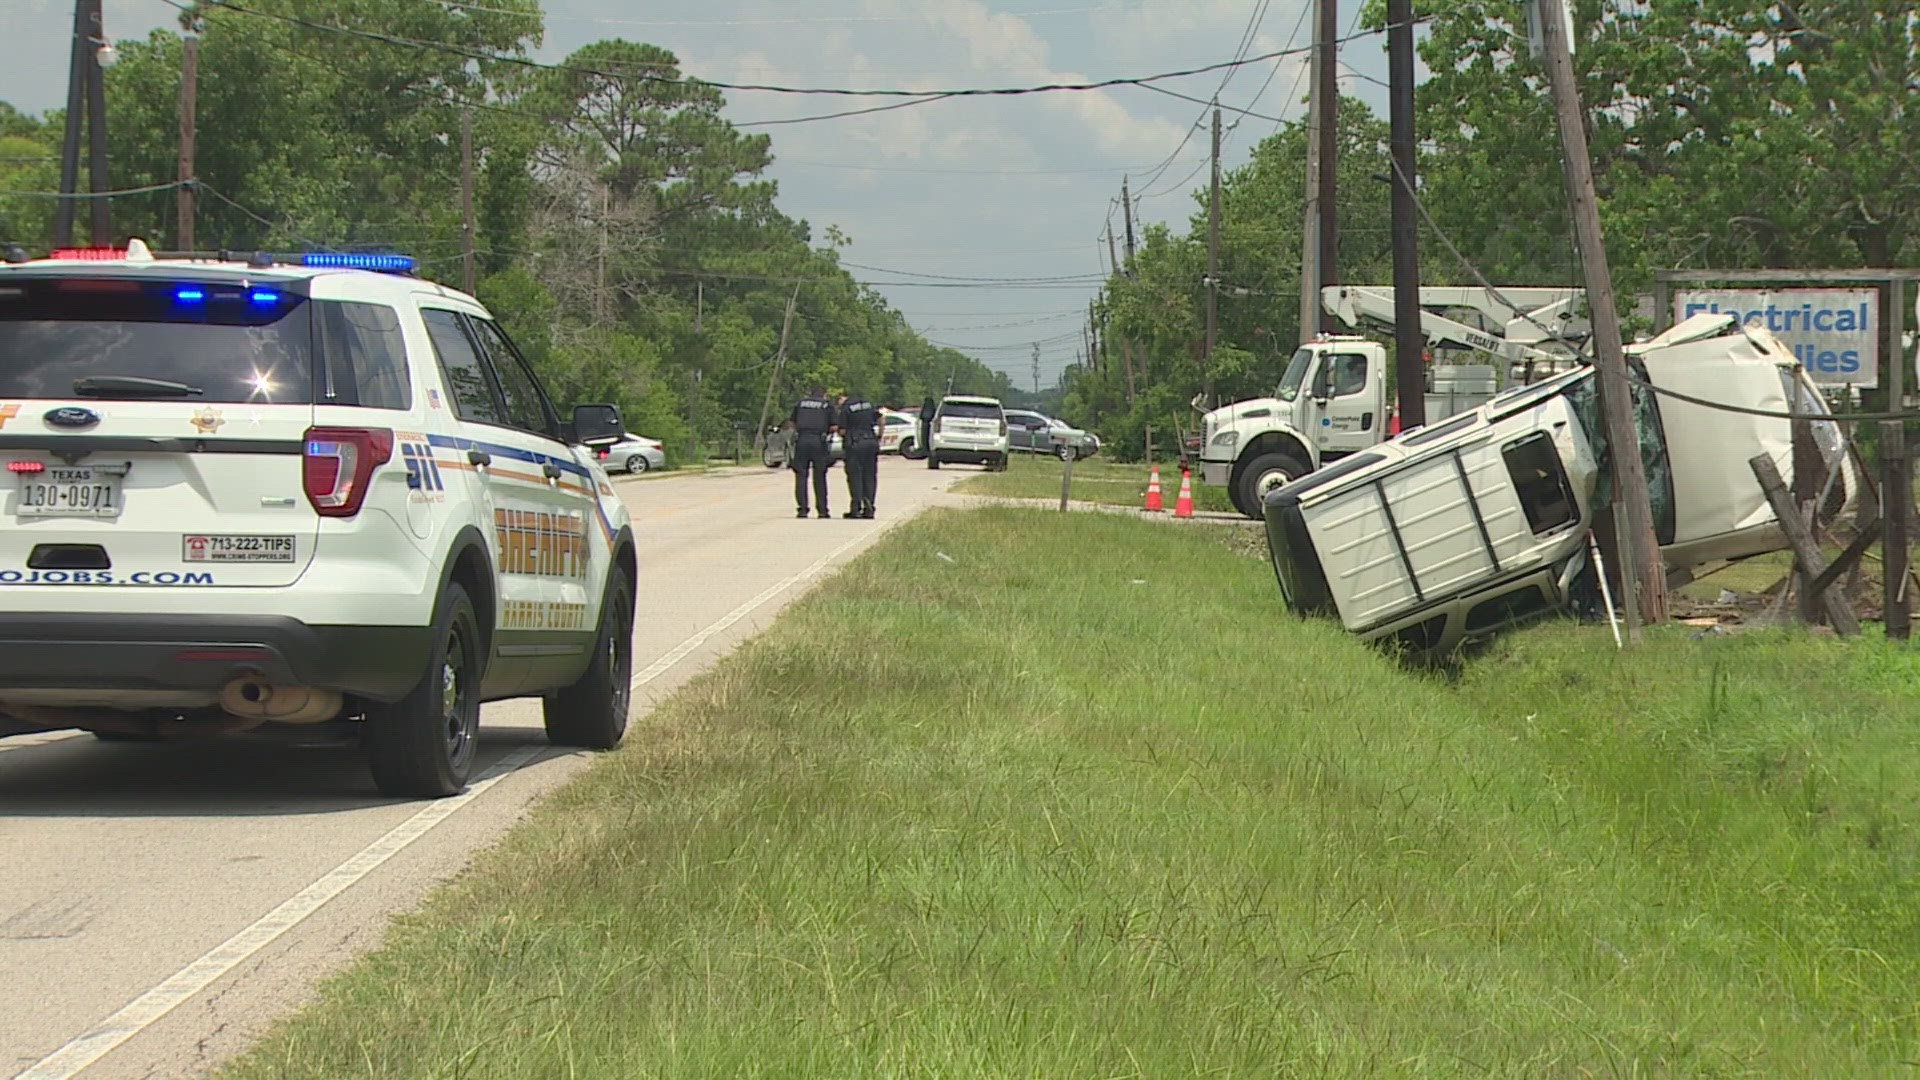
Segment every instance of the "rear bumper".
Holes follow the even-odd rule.
[[[198,690],[219,688],[238,676],[254,676],[271,682],[336,690],[389,703],[405,696],[423,676],[432,639],[431,627],[369,626],[312,626],[287,616],[174,615],[133,617],[90,613],[0,613],[0,689],[53,689]]]

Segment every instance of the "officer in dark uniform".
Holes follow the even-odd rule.
[[[843,517],[873,519],[875,514],[880,415],[878,407],[866,399],[855,396],[842,398],[838,422],[843,440],[847,481],[852,507]]]
[[[815,507],[819,518],[829,518],[827,473],[830,463],[830,436],[835,422],[834,409],[823,388],[816,386],[793,407],[794,443],[791,465],[795,473],[795,494],[798,517],[805,518],[809,512],[808,479],[810,474]]]

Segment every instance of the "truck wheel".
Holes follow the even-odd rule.
[[[477,753],[481,681],[484,674],[485,650],[472,602],[459,582],[448,582],[436,615],[427,666],[419,685],[399,702],[370,708],[364,736],[370,766],[378,791],[389,797],[436,798],[458,794],[468,783]]]
[[[1306,474],[1310,470],[1289,454],[1275,452],[1259,455],[1243,469],[1236,489],[1238,497],[1235,501],[1244,515],[1258,520],[1262,517],[1265,497],[1269,492]]]
[[[937,470],[941,468],[941,463],[937,456],[930,454],[927,459],[927,467],[931,470]]]
[[[631,668],[634,607],[625,569],[617,567],[610,573],[592,664],[576,683],[544,698],[544,725],[550,744],[597,750],[610,750],[619,744],[627,728],[632,674]]]

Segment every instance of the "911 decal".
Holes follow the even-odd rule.
[[[403,442],[401,447],[404,464],[408,474],[407,483],[410,489],[426,492],[439,492],[444,490],[444,481],[431,447],[424,443]]]
[[[570,578],[584,580],[587,576],[590,547],[583,516],[496,508],[495,520],[499,567],[502,573]]]

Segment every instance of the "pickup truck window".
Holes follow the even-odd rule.
[[[1502,455],[1532,532],[1537,535],[1545,535],[1573,523],[1578,517],[1577,505],[1569,479],[1555,447],[1546,432],[1537,432],[1505,445]]]

